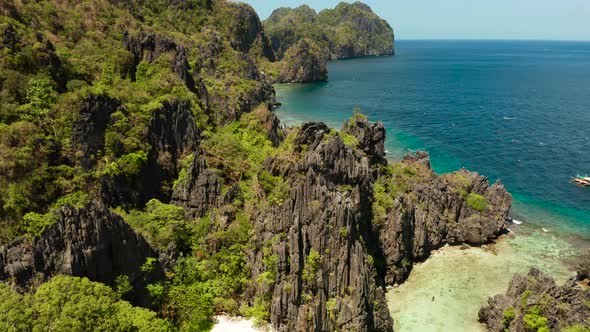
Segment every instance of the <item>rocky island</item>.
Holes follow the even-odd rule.
[[[272,48],[279,59],[283,58],[290,48],[303,38],[314,40],[320,46],[322,53],[326,59],[342,59],[354,57],[389,55],[394,55],[394,35],[393,30],[387,22],[374,13],[368,5],[358,1],[351,4],[342,2],[332,9],[325,9],[318,13],[306,4],[296,8],[280,8],[275,10],[268,19],[263,22],[265,30],[269,37]]]
[[[333,9],[326,9],[318,13],[306,4],[296,8],[280,8],[275,10],[263,24],[271,46],[280,62],[277,82],[285,83],[323,81],[328,80],[326,60],[368,56],[394,55],[394,35],[393,30],[387,22],[375,14],[368,5],[360,2],[351,3],[342,2]]]

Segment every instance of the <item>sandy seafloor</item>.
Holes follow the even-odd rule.
[[[534,226],[512,224],[510,233],[501,237],[494,243],[479,247],[457,246],[446,246],[436,251],[424,262],[416,263],[407,281],[400,285],[388,288],[387,296],[388,306],[393,319],[396,332],[465,331],[484,331],[484,327],[477,321],[477,315],[480,308],[486,303],[489,296],[505,292],[511,279],[515,273],[526,274],[533,265],[556,278],[557,283],[562,283],[575,274],[573,267],[576,257],[586,245],[582,242],[578,243],[574,238],[564,238],[543,230]],[[237,317],[216,316],[217,322],[211,332],[226,332],[241,331],[246,332],[269,331],[268,327],[264,328],[256,327],[253,320]]]
[[[423,263],[416,264],[407,281],[398,286],[389,288],[387,294],[388,305],[395,324],[395,332],[403,332],[418,331],[422,332],[435,331],[483,331],[484,327],[477,321],[478,310],[486,303],[489,296],[505,292],[511,279],[515,273],[526,274],[532,265],[556,278],[558,283],[562,283],[575,274],[572,266],[579,247],[575,242],[554,235],[548,231],[525,225],[511,225],[512,232],[498,239],[496,243],[479,247],[467,247],[447,246],[437,251]]]

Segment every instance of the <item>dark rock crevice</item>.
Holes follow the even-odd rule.
[[[158,261],[158,252],[150,246],[142,236],[135,232],[118,216],[112,213],[101,203],[94,201],[79,209],[67,206],[60,208],[56,213],[56,222],[45,230],[42,235],[32,241],[18,240],[0,248],[0,279],[10,281],[18,291],[25,291],[47,281],[54,275],[61,274],[84,277],[113,286],[116,278],[122,275],[127,276],[133,288],[130,300],[137,305],[149,307],[152,301],[146,288],[148,284],[164,280],[163,270]],[[155,258],[149,271],[141,268],[149,258]]]
[[[197,151],[200,134],[196,126],[189,102],[175,100],[163,102],[163,107],[153,113],[148,133],[148,140],[151,146],[146,167],[143,176],[146,185],[144,189],[145,200],[151,198],[157,198],[163,201],[169,201],[172,190],[173,181],[178,178],[179,171],[179,162],[181,158]]]
[[[127,208],[142,208],[148,200],[155,198],[165,202],[169,202],[172,194],[174,181],[178,178],[180,170],[180,160],[192,153],[196,153],[200,137],[191,109],[190,103],[180,100],[164,101],[162,107],[153,111],[145,139],[149,142],[150,149],[147,154],[147,161],[139,173],[130,176],[125,174],[117,175],[106,175],[101,180],[101,199],[110,206],[121,206]]]
[[[221,182],[217,174],[208,168],[205,159],[199,156],[196,156],[187,171],[187,175],[175,188],[172,194],[172,199],[170,203],[183,207],[192,218],[204,216],[211,208],[218,207],[221,203]]]
[[[346,146],[339,135],[324,139],[330,129],[322,123],[308,123],[303,125],[295,140],[295,149],[302,151],[304,145],[308,150],[300,162],[292,164],[286,172],[291,188],[290,197],[281,205],[261,211],[254,225],[261,245],[269,246],[278,259],[277,279],[270,288],[257,289],[258,296],[264,296],[265,291],[272,293],[271,322],[280,331],[295,329],[321,331],[338,329],[343,330],[392,330],[392,321],[387,310],[383,279],[377,274],[365,244],[365,239],[370,237],[371,230],[366,221],[370,219],[371,174],[369,158],[356,149]],[[263,253],[258,252],[251,258],[254,278],[264,272]],[[268,165],[268,170],[277,169],[271,161]],[[276,234],[282,234],[280,240],[276,240]]]
[[[105,132],[111,121],[111,115],[122,107],[118,101],[105,95],[91,95],[83,101],[77,118],[73,124],[71,140],[74,150],[80,153],[79,161],[81,165],[85,170],[89,170],[94,167],[103,154],[105,145]]]
[[[136,77],[136,70],[141,61],[153,62],[163,54],[172,52],[173,56],[171,65],[173,70],[185,84],[190,91],[197,93],[197,85],[191,73],[190,67],[188,62],[187,51],[183,46],[176,43],[173,39],[155,34],[150,32],[141,32],[134,36],[125,31],[123,38],[123,47],[132,54],[133,60],[133,66],[129,75],[133,81]]]

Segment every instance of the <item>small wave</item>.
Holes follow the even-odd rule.
[[[542,228],[543,231],[547,233],[548,231],[549,233],[549,230],[545,228]]]
[[[515,225],[519,225],[523,224],[523,221],[521,221],[516,219],[512,219],[512,223],[517,224]]]
[[[389,154],[389,150],[386,149],[384,152],[386,153],[384,154]]]
[[[517,118],[515,117],[510,117],[504,116],[503,119],[508,120],[513,120]]]
[[[547,144],[541,141],[537,143],[541,146],[545,146]]]

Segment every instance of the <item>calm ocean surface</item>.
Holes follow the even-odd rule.
[[[557,234],[590,239],[590,188],[579,188],[567,182],[572,176],[590,174],[590,43],[573,42],[501,41],[398,41],[396,45],[396,56],[335,61],[329,64],[329,83],[277,86],[277,98],[283,105],[277,112],[282,121],[292,125],[307,121],[323,121],[339,129],[355,107],[360,107],[372,121],[382,121],[387,129],[387,147],[389,159],[398,159],[409,150],[424,149],[430,151],[432,163],[437,172],[453,171],[463,167],[476,171],[492,179],[501,179],[515,199],[512,214],[515,218]]]

